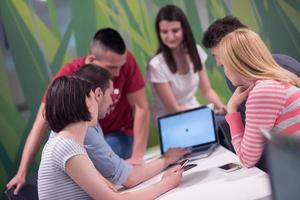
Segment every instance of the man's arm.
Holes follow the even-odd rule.
[[[128,103],[129,102],[133,109],[134,117],[134,125],[133,130],[134,138],[132,155],[129,161],[132,163],[140,163],[144,154],[148,140],[148,134],[150,119],[150,112],[149,108],[146,94],[145,87],[143,87],[143,88],[135,92],[134,92],[127,94]]]
[[[27,138],[23,151],[21,160],[18,171],[14,178],[10,180],[11,181],[7,184],[7,188],[10,188],[14,186],[16,187],[14,193],[17,194],[23,185],[24,185],[27,173],[27,172],[39,149],[41,145],[42,140],[45,135],[47,128],[46,122],[43,116],[43,115],[45,108],[45,104],[41,102],[35,121],[31,130]]]
[[[109,180],[116,185],[121,185],[129,176],[132,172],[133,166],[125,161],[116,154],[114,152],[111,148],[107,143],[104,138],[102,130],[100,126],[92,127],[88,128],[85,138],[84,143],[86,149],[89,157],[92,161],[95,167],[105,178]]]
[[[132,187],[158,174],[169,165],[174,163],[180,159],[184,155],[189,152],[185,149],[181,148],[171,148],[160,158],[146,164],[142,164],[132,165],[126,162],[113,152],[111,148],[104,139],[102,131],[100,126],[96,126],[98,127],[89,128],[86,134],[84,143],[89,157],[92,161],[97,170],[107,179],[108,179],[113,183],[117,185],[122,185],[128,188]]]
[[[158,159],[155,160],[145,164],[133,165],[133,169],[131,173],[124,183],[122,185],[128,188],[136,186],[136,185],[153,177],[158,174],[167,167],[181,159],[184,155],[188,153],[188,150],[181,148],[170,148],[163,156]]]
[[[211,86],[207,73],[205,65],[204,64],[202,70],[199,71],[199,86],[203,95],[206,100],[215,105],[216,110],[216,114],[226,114],[227,110],[226,105],[224,105],[215,91]]]

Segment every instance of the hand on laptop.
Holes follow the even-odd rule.
[[[227,114],[227,106],[224,105],[220,107],[216,107],[214,111],[215,115],[223,115]]]
[[[166,153],[163,154],[162,158],[166,160],[167,166],[176,162],[179,160],[185,155],[191,152],[187,149],[183,148],[169,148]]]

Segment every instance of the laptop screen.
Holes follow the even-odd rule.
[[[209,107],[203,106],[190,110],[165,116],[158,118],[158,122],[160,138],[161,146],[161,152],[164,153],[170,148],[175,147],[184,147],[182,148],[191,147],[199,147],[206,144],[213,143],[217,142],[217,138],[215,128],[215,123],[213,111]]]

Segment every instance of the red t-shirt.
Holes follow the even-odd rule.
[[[133,135],[133,122],[134,122],[132,109],[127,99],[127,94],[137,91],[145,87],[145,82],[141,72],[132,54],[127,50],[127,57],[126,62],[121,68],[120,75],[113,78],[113,85],[115,90],[118,90],[118,94],[114,96],[113,100],[113,104],[110,109],[110,113],[106,115],[104,119],[99,120],[101,126],[103,130],[104,134],[119,131],[123,132],[128,135]],[[84,65],[84,57],[80,57],[82,58],[74,59],[72,62],[65,65],[55,74],[52,80],[60,76],[67,75],[73,75],[80,67]],[[42,103],[46,101],[46,91],[42,99]]]

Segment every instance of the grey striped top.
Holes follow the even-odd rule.
[[[58,135],[55,137],[50,138],[44,147],[38,173],[38,194],[40,200],[51,199],[67,200],[68,199],[91,199],[86,192],[79,187],[65,172],[65,164],[71,157],[82,154],[88,156],[84,148],[70,139]]]

